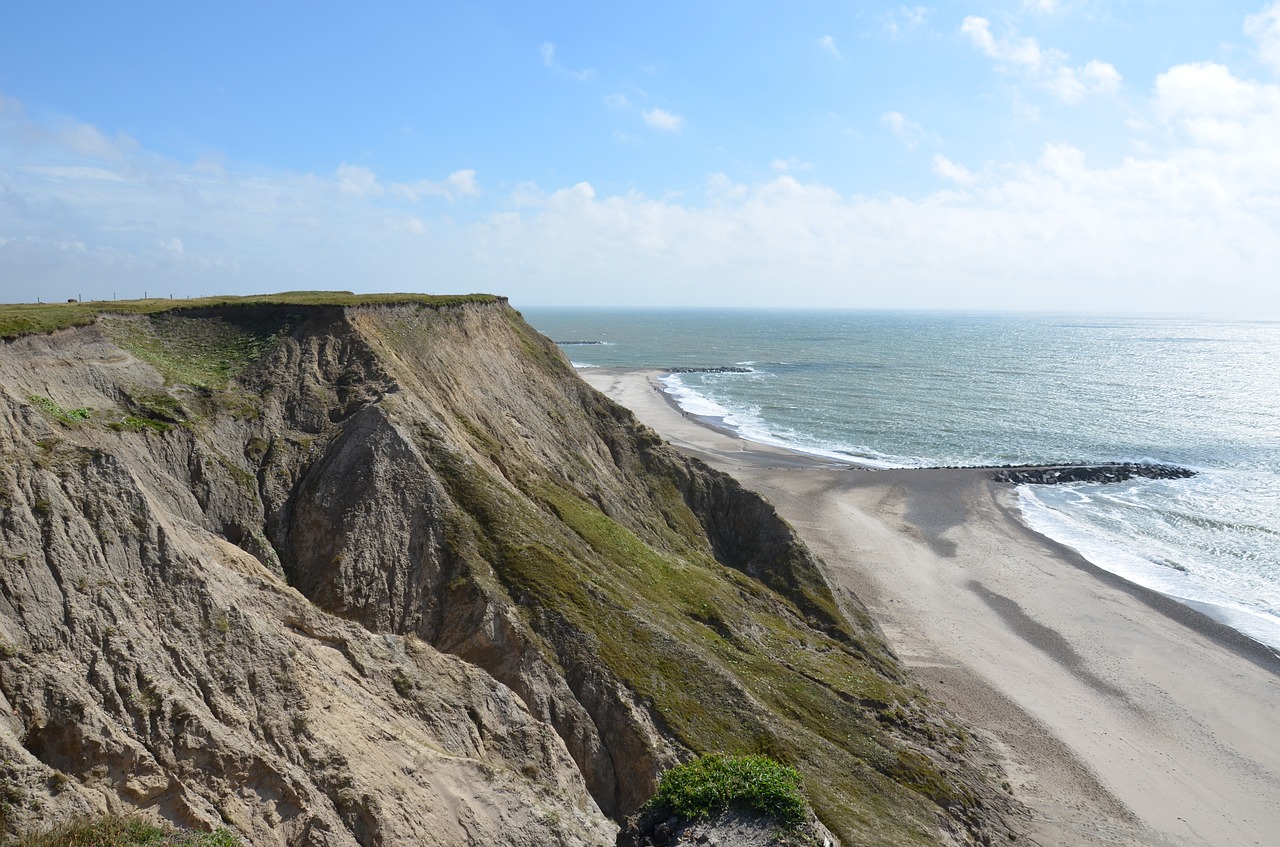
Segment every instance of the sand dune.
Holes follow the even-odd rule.
[[[1027,833],[1032,842],[1047,845],[1275,845],[1280,840],[1280,664],[1271,653],[1195,611],[1101,571],[1070,550],[1030,530],[1019,520],[1012,487],[993,483],[988,472],[973,469],[874,471],[752,443],[682,413],[661,393],[655,372],[599,368],[580,371],[592,385],[628,407],[669,441],[732,474],[770,499],[825,562],[836,586],[861,596],[921,685],[997,742],[1015,794],[1034,811]]]

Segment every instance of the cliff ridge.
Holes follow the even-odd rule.
[[[855,598],[833,596],[815,559],[763,499],[665,444],[626,411],[583,384],[555,345],[532,330],[501,298],[279,297],[176,308],[101,310],[70,327],[7,338],[0,362],[0,736],[4,826],[10,830],[74,814],[138,809],[188,827],[228,826],[254,844],[613,844],[619,823],[642,807],[663,769],[705,752],[762,753],[797,767],[820,821],[846,844],[988,844],[1017,812],[980,742],[911,684]]]

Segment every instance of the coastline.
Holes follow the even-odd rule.
[[[1083,553],[1032,525],[1023,510],[1018,492],[1020,485],[1000,489],[1007,492],[1005,507],[1011,518],[1035,537],[1058,548],[1058,553],[1072,563],[1123,590],[1130,591],[1139,599],[1163,614],[1178,620],[1274,673],[1280,674],[1280,642],[1269,644],[1237,627],[1232,618],[1242,614],[1230,608],[1206,601],[1194,600],[1163,592],[1095,563]],[[1022,470],[1046,466],[984,466],[919,468],[883,465],[851,457],[842,458],[755,441],[741,433],[721,417],[692,414],[683,409],[676,398],[659,381],[671,371],[648,369],[635,369],[656,381],[654,386],[669,407],[684,418],[740,442],[753,445],[753,449],[766,449],[777,452],[779,460],[794,456],[803,464],[876,471],[895,471],[907,474],[928,473],[949,470],[984,472],[991,475],[1003,470]],[[606,371],[628,372],[628,368],[602,368]]]
[[[928,692],[992,738],[1003,754],[1015,795],[1032,809],[1031,836],[1043,844],[1266,844],[1280,825],[1280,753],[1273,741],[1280,729],[1280,662],[1271,651],[1188,606],[1111,574],[1024,524],[1012,486],[997,484],[984,469],[879,470],[743,440],[715,420],[683,413],[657,381],[658,371],[592,367],[578,372],[586,381],[627,407],[672,444],[733,475],[768,498],[822,559],[836,588],[858,595],[881,625],[892,647]]]

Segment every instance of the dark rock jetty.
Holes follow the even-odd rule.
[[[1177,466],[1164,464],[1112,463],[1113,464],[1012,467],[999,469],[993,476],[994,481],[1016,484],[1055,484],[1081,482],[1102,483],[1122,482],[1136,477],[1154,479],[1178,479],[1193,477],[1196,472]]]
[[[598,345],[604,345],[606,342],[599,340],[572,340],[568,341],[559,341],[553,342],[558,345],[563,346],[575,346]]]
[[[697,373],[750,373],[754,372],[752,368],[740,366],[718,366],[714,367],[679,367],[665,368],[665,372],[674,374]]]

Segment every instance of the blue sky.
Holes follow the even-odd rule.
[[[1192,312],[1280,318],[1280,2],[1017,0],[933,4],[692,2],[680,3],[261,4],[63,3],[50,0],[9,8],[0,37],[0,299],[7,301],[242,293],[295,289],[493,291],[521,305],[738,305]]]

